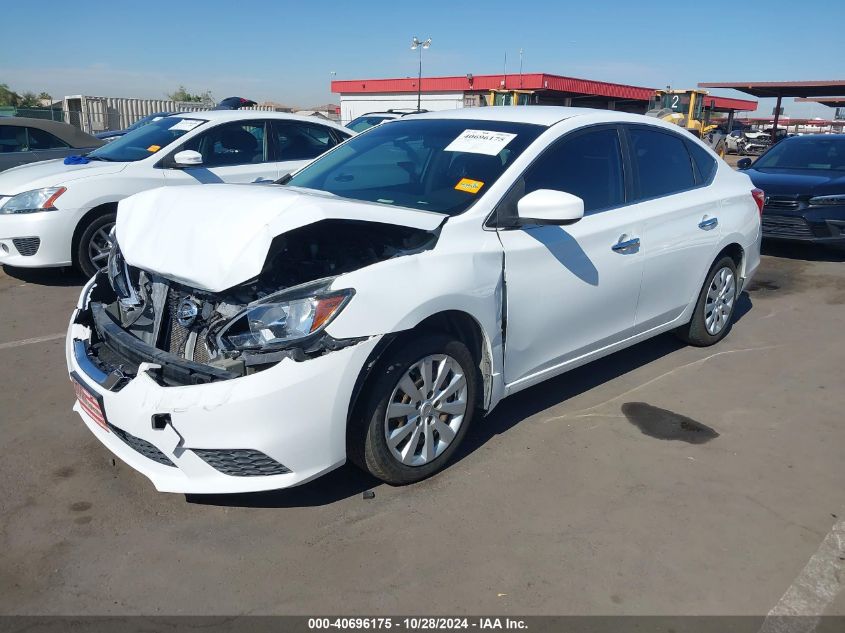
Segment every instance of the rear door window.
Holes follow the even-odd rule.
[[[638,199],[649,199],[673,194],[694,188],[696,184],[692,163],[685,139],[671,132],[641,127],[629,127],[631,157],[635,167],[638,181]]]
[[[54,135],[38,128],[29,127],[27,128],[30,150],[60,149],[69,147],[69,145]]]
[[[283,161],[309,160],[317,157],[338,144],[337,139],[330,128],[317,124],[306,123],[295,121],[274,121],[273,123],[276,152],[276,160]]]
[[[716,171],[717,165],[715,158],[703,148],[695,143],[687,141],[687,147],[689,152],[693,159],[697,174],[697,180],[699,184],[709,184],[713,177]]]

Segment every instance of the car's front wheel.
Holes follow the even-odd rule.
[[[467,432],[476,408],[477,368],[469,349],[461,342],[445,335],[429,334],[404,344],[394,350],[389,350],[369,388],[359,415],[351,422],[348,451],[351,461],[380,480],[397,486],[417,482],[439,471],[447,464]]]
[[[710,269],[700,293],[693,315],[689,323],[676,330],[676,334],[685,341],[696,346],[709,346],[719,341],[726,335],[730,328],[739,294],[739,289],[736,265],[732,258],[726,256],[719,259]]]
[[[76,245],[74,256],[74,261],[79,270],[88,278],[92,277],[107,264],[109,252],[112,246],[112,242],[110,234],[116,222],[116,213],[110,212],[96,217],[89,221],[82,231]]]

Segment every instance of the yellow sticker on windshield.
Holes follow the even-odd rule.
[[[477,194],[483,186],[485,184],[483,182],[466,178],[462,178],[457,184],[454,189],[474,194]]]
[[[147,150],[148,151],[153,153],[159,151],[161,148],[161,146],[157,145],[152,145],[148,147]]]

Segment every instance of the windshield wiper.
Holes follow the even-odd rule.
[[[108,162],[112,162],[112,159],[107,158],[90,154],[87,154],[83,156],[89,160],[94,160]]]
[[[292,178],[292,174],[291,173],[287,173],[273,183],[279,185],[284,185],[288,183]]]

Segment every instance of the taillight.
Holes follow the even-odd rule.
[[[758,207],[758,211],[761,217],[762,217],[765,200],[765,195],[764,191],[758,188],[754,188],[751,193]]]

